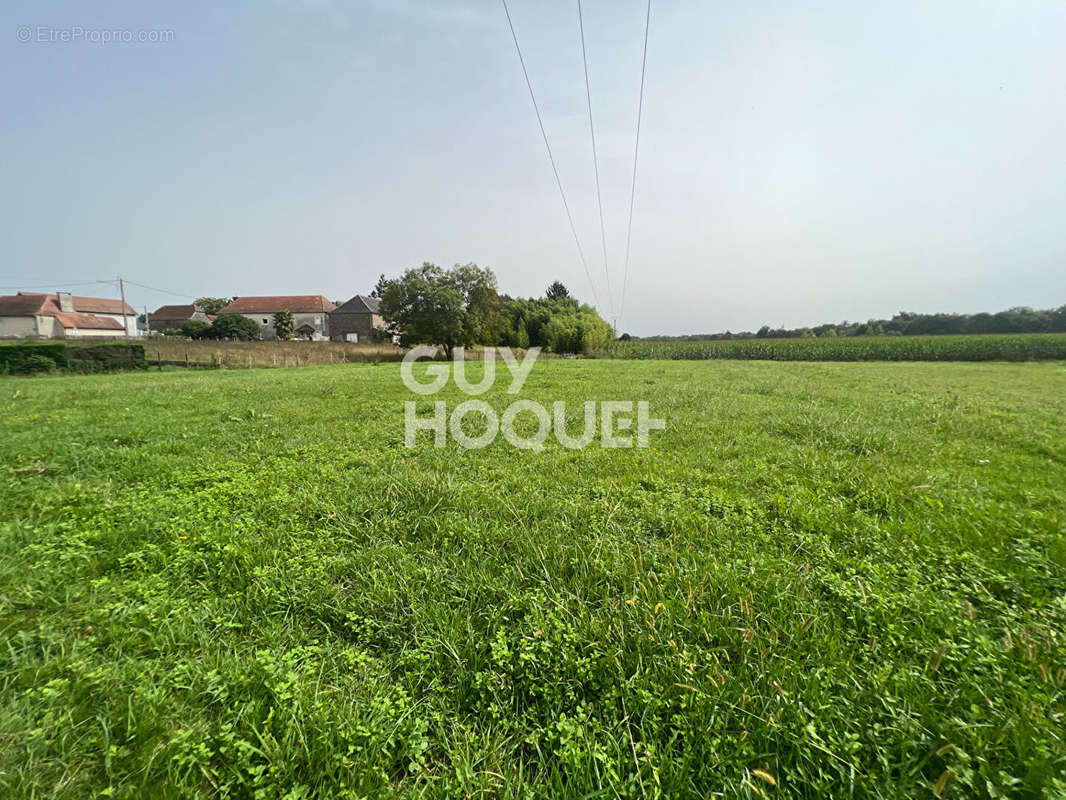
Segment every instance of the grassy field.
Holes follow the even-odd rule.
[[[876,364],[556,360],[536,365],[520,396],[542,402],[600,400],[647,400],[668,425],[645,449],[516,451],[501,440],[481,451],[403,445],[403,387],[395,363],[298,369],[182,372],[0,379],[0,795],[6,798],[165,797],[345,798],[706,797],[1061,798],[1066,794],[1066,368],[1061,364]],[[499,409],[512,400],[500,380],[484,398]],[[452,405],[466,398],[450,386],[441,396]]]
[[[354,344],[342,342],[264,341],[238,342],[234,341],[190,340],[174,337],[158,337],[142,340],[149,365],[154,365],[161,361],[165,363],[187,363],[191,366],[217,366],[229,368],[277,367],[369,362],[400,361],[405,351],[390,344]]]
[[[795,361],[1001,361],[1066,360],[1066,333],[1047,334],[1004,334],[1000,335],[839,337],[689,341],[665,341],[643,340],[613,342],[599,354],[607,358],[692,360],[721,359]]]

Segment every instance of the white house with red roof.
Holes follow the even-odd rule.
[[[126,333],[132,337],[140,336],[136,313],[132,307],[117,299],[76,296],[66,292],[50,294],[31,292],[19,292],[15,295],[0,297],[0,338],[121,338]]]
[[[239,313],[259,324],[262,339],[277,339],[273,323],[273,315],[281,310],[293,313],[295,338],[300,339],[320,341],[329,339],[328,315],[337,305],[320,295],[296,295],[292,296],[255,296],[237,297],[220,311],[218,315]]]

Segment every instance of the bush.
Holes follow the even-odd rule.
[[[61,342],[42,342],[38,343],[21,343],[0,347],[0,374],[28,374],[56,369],[63,369],[67,367],[67,358],[65,352],[65,345]]]
[[[212,326],[211,323],[198,320],[190,320],[183,323],[180,333],[184,336],[191,339],[200,339],[207,338]]]
[[[34,353],[29,356],[24,365],[25,372],[29,373],[48,372],[54,371],[57,367],[57,363],[49,357],[38,353]]]
[[[0,374],[30,374],[55,371],[93,372],[120,369],[145,369],[147,364],[143,345],[120,342],[88,343],[55,342],[33,342],[0,347]]]
[[[220,339],[249,340],[258,338],[260,334],[259,326],[252,320],[240,314],[233,313],[220,315],[211,325],[209,330],[206,334],[207,338]]]
[[[67,368],[72,371],[87,372],[112,371],[119,369],[146,369],[147,363],[143,345],[137,343],[108,342],[103,343],[80,345],[66,344]]]

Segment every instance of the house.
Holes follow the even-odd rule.
[[[116,299],[75,296],[66,292],[51,294],[31,292],[20,292],[15,295],[0,297],[0,338],[119,338],[127,334],[132,337],[139,336],[136,313],[132,307]]]
[[[148,316],[148,323],[150,330],[157,332],[169,330],[180,330],[186,322],[195,321],[210,323],[215,319],[214,315],[208,315],[200,307],[191,304],[187,305],[166,305],[162,306]]]
[[[335,341],[360,342],[366,343],[381,340],[388,337],[385,333],[385,323],[379,311],[379,302],[377,298],[361,295],[356,295],[329,313],[329,324],[330,338]]]
[[[295,337],[309,340],[320,341],[329,339],[328,314],[337,306],[321,295],[237,297],[220,311],[219,315],[237,313],[255,321],[260,327],[262,339],[277,339],[273,324],[273,315],[281,310],[293,313]]]

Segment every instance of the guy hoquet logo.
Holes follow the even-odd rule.
[[[449,436],[464,449],[480,449],[486,447],[502,433],[505,440],[517,449],[541,451],[549,435],[554,435],[559,444],[568,449],[583,449],[599,436],[600,446],[606,448],[648,448],[651,430],[665,430],[665,420],[650,417],[649,402],[623,400],[587,401],[583,403],[583,425],[579,435],[573,436],[566,429],[567,407],[565,400],[552,402],[550,410],[538,402],[526,399],[515,400],[499,415],[491,405],[481,400],[469,399],[456,406],[449,412],[446,401],[434,401],[432,416],[418,417],[416,401],[405,401],[405,446],[415,447],[418,430],[432,431],[435,448],[445,448]],[[510,376],[507,394],[518,395],[540,353],[540,348],[530,348],[520,362],[508,347],[484,349],[483,372],[480,382],[472,383],[467,379],[464,347],[455,347],[452,364],[432,363],[425,367],[425,376],[432,379],[424,383],[414,376],[414,363],[422,359],[434,359],[438,353],[435,347],[423,345],[414,348],[406,354],[401,365],[401,376],[407,388],[418,395],[429,396],[441,391],[451,378],[462,392],[471,396],[483,394],[494,385],[496,378],[496,355],[500,355]],[[515,431],[515,420],[522,414],[532,415],[537,425],[535,433],[524,436]],[[476,435],[467,434],[462,425],[466,418],[477,416],[483,419],[484,429]]]

